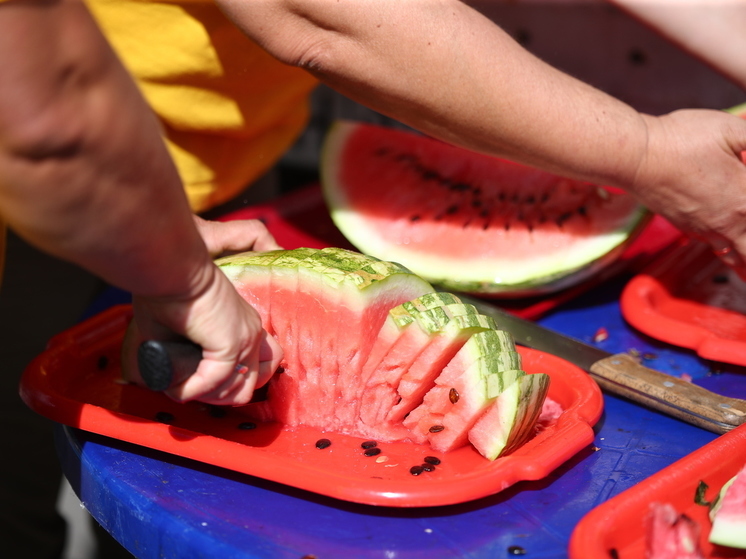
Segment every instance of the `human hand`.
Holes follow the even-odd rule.
[[[133,297],[134,318],[127,332],[123,349],[123,370],[125,379],[143,384],[137,368],[137,347],[147,339],[170,340],[186,337],[202,347],[202,360],[194,374],[180,385],[168,389],[165,393],[176,401],[196,400],[211,404],[230,405],[242,405],[249,402],[255,389],[266,383],[278,367],[282,357],[282,350],[274,339],[263,330],[259,315],[236,291],[230,282],[211,261],[206,261],[202,277],[196,279],[194,292],[164,297]],[[265,227],[258,221],[242,221],[222,223],[194,219],[211,255],[218,255],[228,251],[269,250],[279,248]]]
[[[714,253],[746,280],[746,164],[746,121],[720,111],[702,110],[681,110],[659,117],[645,116],[648,132],[647,150],[630,189],[646,207],[665,217],[684,232],[709,244]]]

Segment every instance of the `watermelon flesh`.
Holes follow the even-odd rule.
[[[626,193],[549,174],[532,168],[465,150],[406,131],[366,124],[340,121],[331,128],[323,149],[321,184],[334,222],[351,243],[364,253],[397,261],[442,289],[507,297],[525,296],[553,292],[584,280],[616,260],[629,240],[645,225],[648,212]]]
[[[216,261],[246,300],[255,304],[264,325],[285,350],[281,373],[275,374],[268,384],[266,400],[251,404],[246,411],[258,420],[282,422],[288,428],[301,425],[382,441],[414,441],[445,453],[470,443],[491,460],[515,448],[538,430],[538,419],[547,400],[545,375],[531,375],[533,382],[521,381],[526,376],[511,336],[497,327],[493,320],[451,294],[434,292],[431,285],[404,267],[342,249],[331,248],[239,254]],[[444,427],[433,432],[432,425]]]
[[[716,544],[737,548],[746,549],[746,465],[738,474],[729,480],[722,488],[717,499],[710,512],[710,517],[712,521],[712,526],[709,536],[709,541]]]
[[[669,503],[652,503],[647,521],[646,540],[646,559],[704,559],[704,555],[699,546],[699,540],[700,528],[698,524],[686,515],[678,513],[676,509]]]

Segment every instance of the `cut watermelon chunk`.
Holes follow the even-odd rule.
[[[335,223],[348,240],[362,252],[400,262],[427,280],[448,290],[513,297],[553,292],[581,282],[615,261],[631,238],[646,224],[649,213],[624,192],[553,175],[536,169],[466,150],[409,131],[341,120],[330,129],[323,148],[321,176],[324,195]]]
[[[712,521],[712,526],[709,536],[709,541],[716,544],[737,548],[746,549],[746,466],[732,478],[722,487],[717,499],[710,512],[710,517]]]
[[[384,441],[415,441],[445,452],[467,444],[473,432],[477,449],[491,459],[515,447],[533,433],[547,393],[538,376],[527,383],[511,335],[498,329],[492,319],[479,314],[474,306],[462,304],[456,295],[434,292],[431,285],[401,266],[338,248],[245,253],[216,261],[244,298],[256,306],[266,328],[284,347],[283,372],[274,375],[268,384],[266,400],[248,405],[245,412],[259,420],[281,422],[288,428],[301,425]],[[442,432],[430,432],[435,423],[445,426]]]
[[[646,542],[646,559],[705,559],[699,545],[700,526],[686,515],[678,513],[672,505],[667,503],[652,503],[650,512],[647,519]]]
[[[517,448],[531,437],[542,409],[540,403],[545,400],[549,386],[549,377],[544,374],[529,374],[520,378],[505,389],[486,410],[469,431],[468,439],[483,456],[492,460]]]

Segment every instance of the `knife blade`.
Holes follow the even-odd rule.
[[[517,343],[557,356],[590,373],[603,390],[716,433],[722,434],[746,422],[746,401],[719,395],[692,383],[642,365],[629,354],[613,354],[520,317],[487,302],[459,294],[463,302],[474,305],[479,312],[495,319],[499,327],[511,333]]]

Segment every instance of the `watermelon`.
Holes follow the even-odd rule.
[[[716,544],[737,548],[746,549],[746,465],[720,489],[719,494],[710,511],[710,518],[712,522],[712,527],[709,536],[709,541]]]
[[[321,166],[321,184],[332,219],[342,233],[360,252],[399,262],[441,289],[502,297],[520,297],[554,292],[585,280],[616,260],[626,245],[646,223],[650,213],[621,191],[561,177],[497,158],[475,153],[409,131],[341,120],[332,126],[324,142]]]
[[[215,261],[245,299],[255,305],[266,331],[276,338],[285,351],[281,370],[267,384],[266,399],[249,405],[246,412],[259,420],[281,422],[287,429],[300,425],[381,441],[412,441],[445,452],[470,444],[491,461],[511,450],[536,433],[538,419],[545,403],[548,376],[525,374],[511,334],[499,329],[493,320],[450,293],[435,292],[430,284],[401,265],[339,248],[303,249],[237,254]],[[444,428],[433,432],[434,423]]]
[[[700,525],[685,514],[680,514],[671,504],[654,502],[650,506],[649,514],[647,518],[646,543],[646,559],[704,559],[704,555],[699,545]]]

